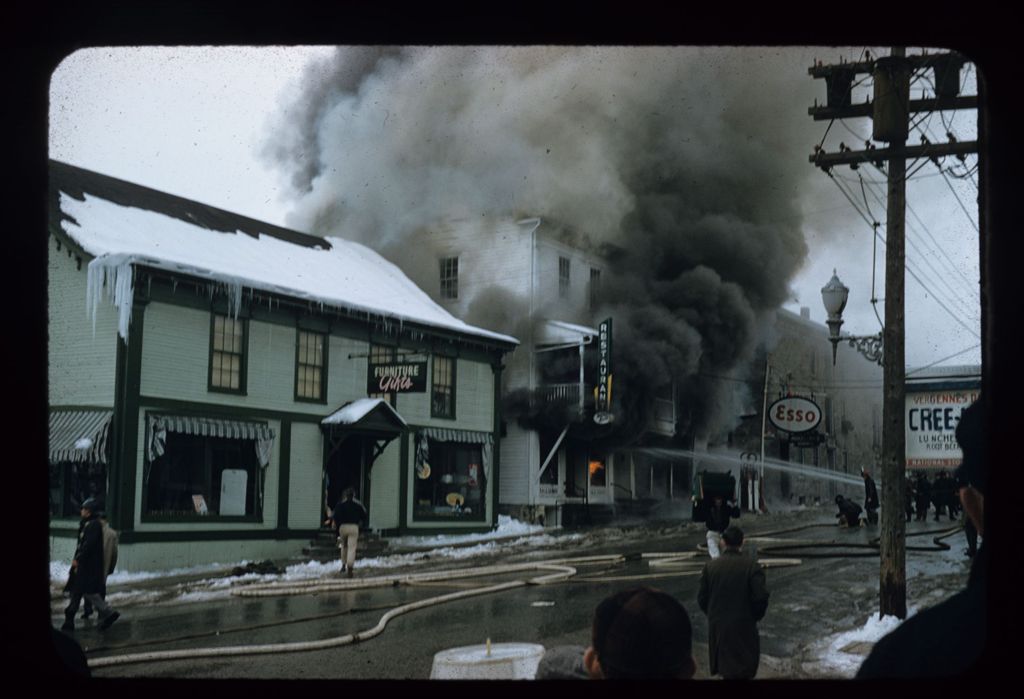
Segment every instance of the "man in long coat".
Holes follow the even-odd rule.
[[[709,561],[702,570],[698,595],[698,604],[708,617],[709,668],[712,675],[720,675],[726,679],[750,679],[755,676],[759,665],[760,646],[757,622],[762,619],[767,609],[769,595],[764,571],[758,562],[741,552],[743,533],[738,527],[730,526],[721,536],[726,549],[720,557]]]
[[[80,510],[81,520],[79,526],[78,542],[72,563],[68,586],[70,593],[70,602],[65,611],[65,622],[61,629],[65,631],[73,631],[75,617],[84,596],[97,610],[99,615],[98,629],[105,630],[119,617],[119,613],[107,604],[101,595],[105,587],[104,551],[102,525],[98,518],[100,507],[97,500],[90,498],[81,504]]]

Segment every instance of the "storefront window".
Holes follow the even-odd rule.
[[[95,462],[74,462],[67,461],[49,464],[49,476],[50,486],[49,505],[51,518],[80,517],[80,504],[89,498],[98,498],[101,502],[105,502],[106,479],[106,469],[104,464]]]
[[[424,465],[420,464],[417,470],[415,486],[415,513],[418,518],[433,518],[483,520],[485,515],[485,486],[481,445],[453,442],[441,442],[429,440],[429,455]]]
[[[163,454],[152,461],[146,485],[145,514],[156,516],[192,517],[215,516],[251,516],[259,514],[256,495],[260,472],[254,440],[195,435],[168,431]]]

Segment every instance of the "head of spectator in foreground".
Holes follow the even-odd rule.
[[[743,543],[744,537],[743,531],[738,526],[730,526],[722,533],[722,540],[727,548],[739,549]]]
[[[592,645],[584,652],[584,664],[590,676],[595,679],[691,679],[697,667],[692,654],[692,629],[689,616],[682,604],[668,593],[648,587],[635,587],[615,593],[602,601],[596,608],[592,629]]]

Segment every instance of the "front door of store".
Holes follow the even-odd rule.
[[[324,501],[325,515],[328,508],[333,508],[340,499],[345,489],[350,487],[354,489],[356,499],[361,501],[365,507],[369,508],[368,498],[364,498],[366,440],[361,435],[349,434],[332,448],[328,440],[326,447],[330,450],[325,468],[324,487]]]

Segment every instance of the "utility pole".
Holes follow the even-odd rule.
[[[939,157],[950,155],[963,159],[969,152],[977,153],[977,142],[959,142],[949,133],[947,144],[933,144],[922,138],[922,146],[907,147],[910,113],[938,109],[977,108],[977,97],[959,97],[959,73],[966,60],[954,53],[907,56],[904,47],[894,47],[889,57],[831,66],[815,65],[808,70],[812,76],[826,78],[829,103],[823,108],[816,104],[808,112],[817,120],[864,116],[873,118],[873,140],[887,142],[890,147],[880,150],[867,141],[864,151],[854,151],[840,143],[840,153],[829,154],[817,147],[809,160],[828,173],[835,165],[849,165],[853,170],[865,163],[886,169],[888,189],[886,236],[885,322],[882,335],[883,364],[883,420],[881,478],[880,559],[880,616],[906,617],[905,519],[903,514],[905,459],[905,246],[906,158],[928,157],[938,164]],[[910,100],[910,75],[914,68],[934,68],[936,95],[934,99]],[[873,76],[874,102],[853,106],[850,91],[857,73],[868,73]]]
[[[888,186],[886,232],[885,323],[883,330],[883,450],[881,466],[880,565],[880,616],[892,615],[902,619],[906,617],[905,520],[903,512],[905,459],[905,301],[905,225],[906,163],[903,151],[907,137],[910,69],[903,48],[894,48],[890,57],[876,62],[875,85],[874,140],[889,141],[892,154],[888,162]]]

